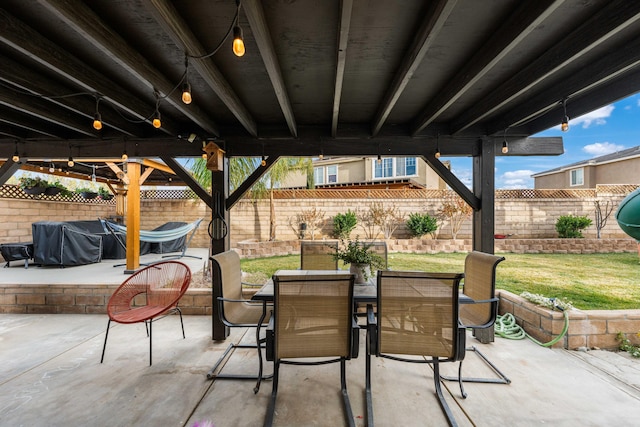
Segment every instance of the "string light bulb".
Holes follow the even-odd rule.
[[[54,173],[55,171],[55,165],[52,163],[51,162],[49,169],[48,169],[50,173]]]
[[[266,159],[264,155],[263,155],[261,159],[261,166],[264,167],[266,166]]]
[[[438,159],[440,158],[441,154],[439,150],[439,133],[437,134],[436,145],[436,151],[434,155],[435,158]]]
[[[566,98],[562,101],[564,112],[564,117],[561,124],[561,131],[566,133],[569,129],[569,118],[567,114],[566,105]]]
[[[188,105],[192,102],[191,87],[189,83],[188,82],[183,84],[182,89],[182,99],[183,103]]]
[[[438,159],[441,157],[441,153],[440,153],[439,149],[437,149],[434,155],[435,158]]]
[[[377,159],[377,164],[381,165],[380,164],[382,163],[382,159],[380,154],[378,154]]]
[[[245,54],[245,47],[243,39],[243,31],[237,24],[233,29],[233,52],[236,56],[241,57]]]
[[[154,128],[158,129],[162,127],[161,118],[160,112],[156,109],[153,119],[152,123],[154,127]]]
[[[121,157],[122,161],[126,161],[128,160],[128,156],[126,151],[127,150],[123,151],[123,153]]]
[[[504,140],[502,145],[502,149],[501,150],[503,154],[507,154],[509,150],[507,141],[505,140]]]
[[[19,154],[18,151],[18,145],[16,141],[15,146],[15,150],[14,154],[12,158],[12,160],[14,163],[18,163],[20,160]]]
[[[103,125],[101,117],[101,115],[99,112],[99,105],[100,97],[96,95],[96,110],[94,116],[93,124],[93,128],[98,131],[102,129]]]
[[[75,163],[74,162],[73,158],[70,156],[69,156],[67,164],[68,164],[68,167],[73,167]]]

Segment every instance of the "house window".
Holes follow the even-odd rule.
[[[582,168],[578,168],[580,169],[575,169],[570,171],[570,185],[573,186],[579,186],[584,185],[584,169]]]
[[[396,158],[396,171],[395,176],[411,176],[416,175],[416,157],[407,157],[405,158]]]
[[[327,183],[337,183],[337,165],[330,165],[328,166],[327,167]]]
[[[324,167],[314,167],[314,182],[316,185],[319,184],[324,184]]]
[[[376,159],[373,160],[374,164],[374,178],[385,178],[409,176],[415,176],[417,172],[417,163],[415,157],[401,157],[397,158],[383,158],[379,164]]]
[[[375,167],[374,176],[376,178],[385,178],[393,176],[393,158],[384,158],[379,162],[374,160]]]

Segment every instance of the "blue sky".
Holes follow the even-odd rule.
[[[533,188],[534,182],[532,174],[603,155],[640,145],[640,94],[636,94],[610,105],[604,107],[580,117],[571,117],[569,105],[567,103],[570,129],[566,132],[561,132],[558,126],[532,136],[562,136],[564,144],[564,154],[557,156],[505,157],[500,156],[496,158],[496,165],[495,184],[497,189],[510,189]],[[460,180],[469,186],[471,185],[472,169],[470,158],[446,158],[451,161],[453,172]]]

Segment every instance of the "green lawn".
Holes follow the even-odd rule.
[[[507,259],[499,264],[497,270],[497,288],[507,290],[516,294],[526,291],[550,297],[564,298],[572,302],[575,307],[586,310],[591,309],[640,309],[640,264],[636,253],[622,253],[620,254],[501,254]],[[440,272],[463,272],[465,253],[438,254],[390,253],[388,257],[389,268],[395,270],[416,270]],[[243,259],[241,263],[243,271],[253,274],[249,280],[255,283],[263,282],[278,269],[299,269],[300,261],[299,255],[292,255],[255,259]]]

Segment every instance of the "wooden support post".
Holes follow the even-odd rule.
[[[135,272],[140,266],[140,179],[141,165],[135,161],[128,164],[127,176],[129,180],[129,184],[126,197],[127,210],[126,211],[126,224],[127,228],[126,241],[127,254],[125,275]]]
[[[479,156],[473,156],[473,190],[475,195],[480,201],[480,209],[474,210],[472,223],[473,239],[473,250],[494,254],[494,234],[495,226],[494,222],[495,214],[495,149],[496,145],[492,139],[482,139],[482,144]],[[489,343],[494,341],[494,326],[487,328],[473,330],[473,336],[482,343]]]

